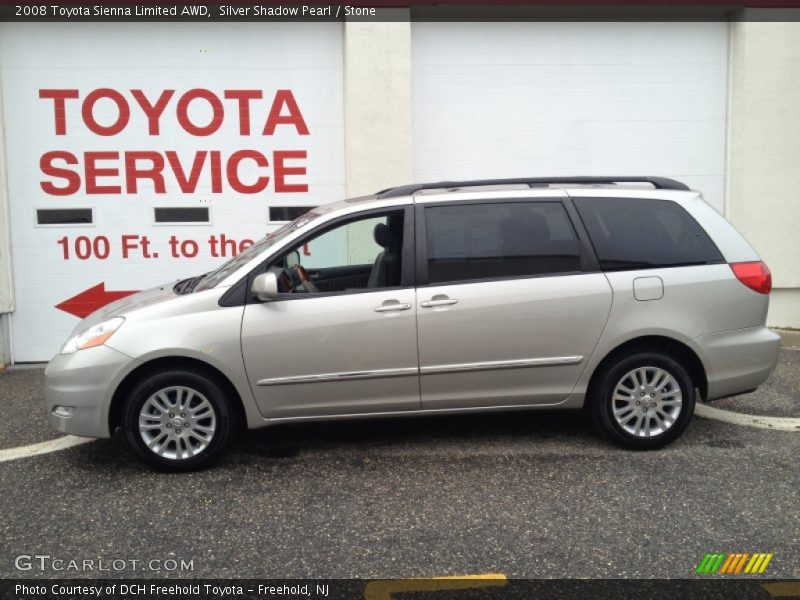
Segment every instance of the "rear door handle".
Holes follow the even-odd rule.
[[[427,308],[453,305],[458,303],[458,299],[453,299],[446,297],[435,296],[435,297],[429,300],[421,302],[420,306]]]
[[[383,312],[403,311],[411,309],[412,305],[408,303],[401,303],[395,300],[390,300],[385,302],[380,306],[373,309],[376,312],[384,313]]]

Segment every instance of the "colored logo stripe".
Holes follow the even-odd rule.
[[[741,553],[706,553],[703,559],[696,569],[696,573],[701,574],[712,574],[716,573],[721,574],[762,574],[773,557],[774,553],[752,553],[743,552]]]

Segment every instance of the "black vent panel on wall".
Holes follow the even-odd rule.
[[[269,207],[269,221],[275,222],[292,221],[301,216],[313,208],[312,206],[284,206],[280,207]]]

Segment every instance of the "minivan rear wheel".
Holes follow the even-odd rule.
[[[233,437],[235,426],[235,415],[221,388],[214,381],[199,373],[188,371],[169,370],[151,374],[134,387],[128,397],[124,406],[123,425],[129,444],[146,463],[161,470],[172,471],[186,471],[206,466],[219,456]]]
[[[677,438],[687,427],[694,412],[695,398],[694,384],[685,368],[672,357],[659,352],[639,352],[613,361],[604,367],[590,393],[589,401],[593,420],[598,428],[618,444],[627,448],[644,450],[660,448]]]

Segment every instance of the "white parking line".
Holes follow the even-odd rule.
[[[0,463],[58,451],[89,442],[94,441],[94,438],[85,438],[68,435],[44,442],[6,449],[0,450]]]
[[[702,403],[698,403],[695,408],[695,414],[701,417],[720,421],[737,425],[771,430],[800,432],[800,418],[773,417],[738,413],[712,407]]]

